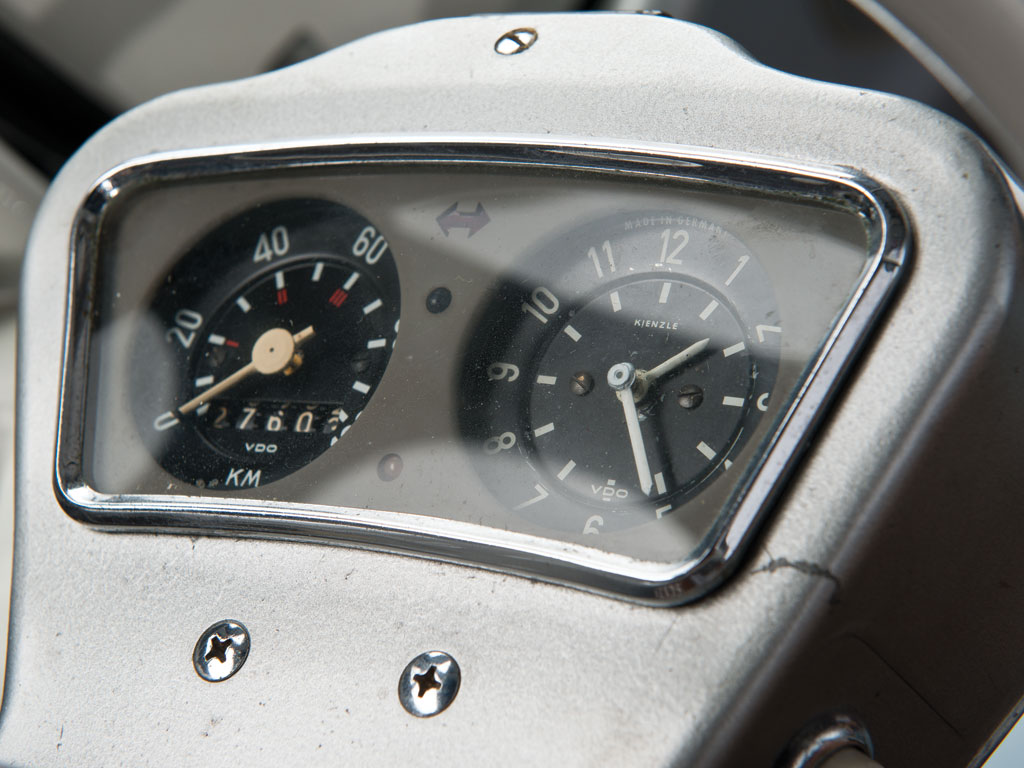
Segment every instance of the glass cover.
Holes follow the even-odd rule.
[[[703,558],[738,510],[855,300],[878,265],[877,239],[862,203],[732,185],[728,178],[676,179],[672,175],[506,163],[368,163],[323,167],[175,174],[128,185],[105,200],[79,251],[70,338],[83,339],[78,367],[68,372],[64,400],[82,403],[79,422],[64,413],[60,480],[72,508],[109,509],[116,522],[155,524],[151,511],[213,513],[217,523],[190,518],[199,527],[273,533],[275,512],[296,531],[308,519],[320,535],[346,539],[345,526],[372,521],[378,532],[347,537],[356,542],[427,551],[488,563],[487,546],[521,550],[512,569],[546,575],[544,561],[566,551],[585,572],[640,562],[665,571]],[[444,530],[425,519],[472,524]],[[454,547],[462,537],[481,549]]]

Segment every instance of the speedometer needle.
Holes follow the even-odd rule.
[[[641,430],[632,388],[637,373],[631,363],[620,363],[611,367],[607,375],[608,384],[615,392],[622,405],[639,484],[644,494],[649,496],[653,486],[653,481]]]
[[[205,403],[236,385],[254,372],[266,375],[277,373],[285,369],[293,357],[296,347],[314,335],[314,329],[312,325],[294,334],[284,328],[274,328],[265,332],[258,338],[253,347],[250,362],[241,368],[210,387],[177,409],[183,415],[190,413]]]

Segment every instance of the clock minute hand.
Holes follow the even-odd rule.
[[[710,342],[710,338],[706,338],[691,345],[654,367],[646,371],[637,372],[637,376],[651,382],[672,371],[687,361],[704,351]]]

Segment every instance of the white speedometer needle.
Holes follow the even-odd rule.
[[[622,405],[639,484],[644,494],[649,496],[653,486],[653,482],[632,390],[632,386],[636,376],[635,367],[629,363],[620,363],[611,367],[607,375],[608,384],[615,392]]]
[[[688,360],[701,353],[708,346],[710,339],[706,338],[693,344],[654,367],[646,371],[642,371],[638,375],[650,382],[655,380],[678,367]]]
[[[217,382],[183,405],[177,410],[183,415],[192,412],[205,403],[234,386],[255,372],[266,375],[280,372],[286,368],[294,355],[296,347],[314,335],[314,329],[311,325],[294,335],[285,328],[274,328],[265,332],[258,338],[253,347],[250,362],[232,374]]]

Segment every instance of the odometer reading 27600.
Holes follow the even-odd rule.
[[[389,361],[398,327],[399,295],[397,272],[386,238],[369,222],[348,207],[324,200],[295,199],[258,206],[227,221],[195,243],[158,287],[136,338],[133,371],[133,410],[139,430],[161,465],[175,477],[200,487],[231,489],[259,486],[305,466],[341,437],[370,400]]]
[[[644,213],[604,219],[547,245],[522,279],[505,282],[487,309],[486,331],[468,356],[463,388],[467,408],[462,419],[464,433],[491,488],[510,508],[547,526],[591,534],[661,519],[732,468],[734,458],[767,408],[777,370],[782,327],[768,280],[756,258],[735,237],[712,223],[676,213]]]

